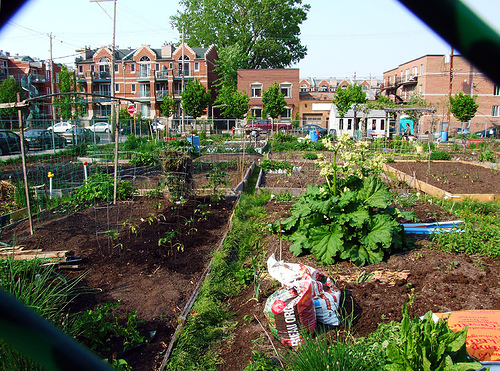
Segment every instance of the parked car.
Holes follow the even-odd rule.
[[[163,132],[165,129],[165,125],[162,124],[158,122],[152,122],[151,125],[151,129],[153,133],[159,132]]]
[[[485,130],[477,131],[475,134],[480,137],[496,138],[500,138],[500,126],[498,127],[492,127],[488,128]]]
[[[459,127],[450,127],[449,130],[453,135],[463,135],[465,136],[471,133],[471,131],[465,128]]]
[[[248,123],[244,128],[247,134],[253,131],[272,131],[270,130],[279,131],[285,131],[289,130],[293,127],[290,122],[276,122],[276,121],[271,124],[271,119],[262,119],[255,122]]]
[[[8,130],[0,130],[0,156],[17,152],[21,152],[21,140],[18,134]],[[26,153],[29,149],[29,144],[26,140],[24,142],[25,148]]]
[[[59,122],[47,128],[47,130],[52,131],[53,129],[55,133],[63,133],[75,126],[68,122]]]
[[[53,139],[56,148],[64,148],[66,145],[66,139],[59,135],[54,132],[43,129],[31,129],[24,132],[24,136],[25,140],[29,143],[29,148],[33,150],[37,149],[40,150],[50,149],[53,148]]]
[[[107,133],[111,132],[111,125],[110,125],[106,122],[97,122],[92,125],[89,126],[88,129],[93,132]]]
[[[291,129],[292,133],[297,133],[301,135],[308,135],[310,131],[318,131],[320,137],[327,135],[328,131],[327,129],[316,124],[306,124],[300,127]]]
[[[87,128],[75,127],[68,130],[61,135],[66,139],[66,144],[69,145],[85,143],[93,143],[95,138],[95,143],[99,143],[100,139],[99,136],[97,136]]]

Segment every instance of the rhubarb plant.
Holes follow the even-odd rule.
[[[387,254],[408,247],[402,227],[396,218],[412,219],[412,215],[401,211],[392,206],[392,195],[387,187],[376,174],[380,163],[367,158],[362,146],[353,146],[349,152],[342,150],[347,148],[349,139],[341,136],[338,144],[324,143],[334,150],[334,161],[330,163],[321,158],[318,162],[327,181],[324,186],[309,186],[307,190],[291,208],[291,215],[288,219],[273,224],[270,229],[276,233],[282,233],[284,239],[292,241],[291,252],[296,255],[311,253],[323,264],[332,264],[337,260],[349,260],[360,266],[380,262]]]

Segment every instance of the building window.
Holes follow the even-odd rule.
[[[301,84],[300,91],[303,92],[307,92],[307,85],[303,84],[302,86]]]
[[[381,130],[385,130],[385,121],[383,118],[380,122],[380,128]]]
[[[497,117],[500,116],[499,106],[496,105],[492,107],[492,115],[493,117]]]
[[[339,122],[339,128],[340,130],[344,130],[344,119],[340,119]]]
[[[499,96],[500,94],[500,85],[495,85],[494,90],[494,94],[495,96]]]
[[[131,84],[131,92],[134,93],[136,92],[136,85],[135,84]]]
[[[130,71],[131,73],[135,73],[135,64],[133,63],[131,64],[130,65]]]
[[[420,66],[420,75],[423,75],[424,71],[423,72],[424,68],[424,66],[422,63]]]
[[[114,70],[115,72],[119,72],[119,65],[117,64],[114,65]]]
[[[251,98],[261,98],[262,96],[262,84],[251,84]]]
[[[284,120],[290,120],[291,118],[291,112],[292,112],[291,108],[285,107],[282,113],[281,114],[281,119]]]
[[[251,115],[256,118],[262,118],[262,109],[260,108],[252,108],[251,111]]]
[[[119,86],[121,86],[119,84],[115,84],[115,92],[119,92],[120,90]]]
[[[78,69],[79,73],[83,73],[83,66],[81,65],[77,67],[79,68]]]
[[[94,65],[91,65],[91,72],[94,72]]]
[[[372,130],[376,130],[376,119],[372,119],[372,123],[371,128]]]
[[[160,65],[161,64],[157,63],[155,65],[155,70],[158,71],[160,70]]]
[[[195,62],[194,65],[194,71],[199,71],[199,62]]]
[[[284,98],[291,98],[292,96],[292,84],[286,83],[282,83],[284,84],[280,84],[280,90],[281,92],[284,96]]]
[[[347,130],[351,130],[352,128],[352,119],[348,119]]]

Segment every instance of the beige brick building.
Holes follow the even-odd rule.
[[[470,130],[474,132],[488,127],[500,125],[500,87],[496,85],[460,55],[453,56],[453,63],[450,65],[450,56],[440,55],[426,55],[414,60],[406,62],[393,69],[384,72],[381,94],[389,96],[397,103],[408,101],[413,93],[420,93],[428,103],[432,104],[436,109],[434,117],[438,123],[447,123],[449,117],[450,127],[460,127],[461,123],[452,115],[449,115],[450,84],[452,97],[459,92],[477,96],[476,101],[479,106],[477,113],[471,121]],[[424,115],[421,120],[421,133],[429,130],[432,115]],[[437,131],[442,128],[437,124]]]
[[[165,96],[171,95],[178,102],[176,118],[181,115],[180,102],[183,83],[197,79],[211,94],[215,99],[215,90],[213,84],[217,77],[215,71],[215,63],[218,58],[215,46],[192,48],[185,44],[176,47],[170,44],[165,44],[159,49],[154,49],[147,45],[143,45],[136,49],[117,49],[115,55],[115,96],[136,100],[137,110],[145,118],[153,119],[161,116],[161,105]],[[112,53],[110,47],[102,47],[97,49],[83,49],[80,56],[75,60],[77,79],[82,87],[84,92],[102,95],[103,97],[88,97],[88,119],[101,118],[107,118],[111,111],[111,82],[111,57]],[[120,101],[120,108],[127,108],[127,101]],[[211,107],[207,107],[207,116]]]

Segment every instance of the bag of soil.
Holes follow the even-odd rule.
[[[267,299],[264,309],[264,313],[270,326],[271,331],[276,338],[284,344],[294,347],[303,343],[303,338],[302,336],[303,330],[314,332],[316,325],[316,319],[314,305],[312,299],[312,288],[310,282],[304,284],[303,289],[299,292],[293,288],[288,289],[284,288],[276,291]]]
[[[269,258],[267,263],[269,274],[287,288],[292,288],[301,293],[306,282],[310,282],[308,284],[311,288],[316,317],[317,321],[327,325],[337,326],[339,323],[338,313],[340,296],[340,291],[329,277],[316,269],[302,264],[286,263],[276,260],[274,254]]]

